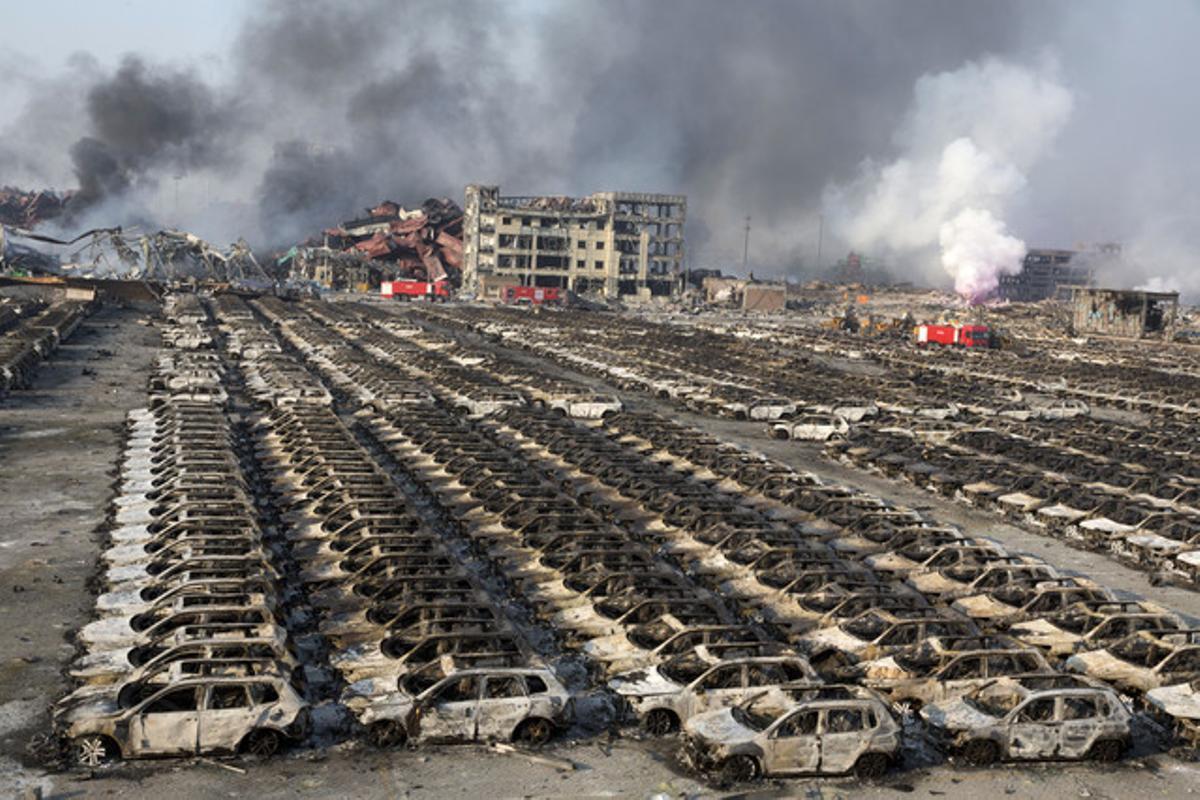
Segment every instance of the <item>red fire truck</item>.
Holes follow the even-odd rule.
[[[430,282],[426,281],[404,280],[384,281],[381,285],[381,297],[408,300],[422,298],[431,301],[446,301],[449,297],[449,288],[447,282],[443,281]]]
[[[557,287],[532,287],[511,285],[503,288],[503,298],[505,303],[514,304],[539,305],[557,305],[563,301],[563,292]]]
[[[977,347],[992,347],[993,339],[989,327],[985,325],[937,325],[927,324],[918,326],[915,331],[916,343],[920,346],[931,344],[938,344],[946,346]]]

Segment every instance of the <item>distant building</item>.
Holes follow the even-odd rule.
[[[676,295],[681,290],[686,196],[676,195],[615,192],[596,193],[584,198],[548,197],[501,197],[496,186],[468,185],[465,196],[463,286],[466,291],[478,291],[483,276],[497,276],[511,284],[561,288],[580,293],[595,293],[611,299],[640,299]]]
[[[710,276],[703,279],[703,288],[706,302],[711,305],[724,305],[739,308],[746,311],[771,312],[781,311],[786,307],[787,287],[785,283],[756,281],[751,279],[728,277]]]
[[[1130,338],[1172,338],[1178,317],[1178,292],[1149,292],[1108,289],[1076,288],[1073,292],[1073,328],[1076,333],[1106,335]]]
[[[1027,253],[1020,273],[1000,276],[998,294],[1000,299],[1016,302],[1036,302],[1053,298],[1060,299],[1069,299],[1072,288],[1090,286],[1093,280],[1093,270],[1089,257],[1075,250],[1031,249]]]

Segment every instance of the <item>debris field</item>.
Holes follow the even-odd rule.
[[[165,296],[156,325],[162,338],[142,406],[128,412],[91,620],[75,631],[69,690],[52,708],[51,725],[63,769],[96,771],[148,756],[270,756],[347,742],[384,750],[463,742],[510,743],[526,756],[561,740],[664,740],[682,770],[720,787],[791,775],[849,775],[873,781],[931,763],[986,765],[1004,761],[1120,761],[1129,752],[1194,747],[1200,734],[1200,633],[1189,613],[1130,594],[943,519],[929,509],[841,484],[730,441],[693,420],[727,418],[826,461],[890,479],[1149,573],[1157,583],[1194,590],[1200,565],[1195,356],[1158,357],[1133,344],[1078,345],[1063,339],[1024,353],[921,350],[899,339],[860,339],[793,321],[715,314],[681,317],[427,304],[291,301],[268,295],[172,293]],[[90,310],[88,304],[0,304],[0,388],[16,391]]]

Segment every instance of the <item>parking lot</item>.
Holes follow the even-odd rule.
[[[1101,797],[1149,773],[1167,794],[1187,786],[1196,727],[1191,686],[1200,675],[1192,565],[1196,487],[1191,362],[1172,370],[1116,345],[1063,358],[920,352],[902,343],[853,344],[803,327],[738,321],[307,302],[173,294],[158,314],[96,309],[5,400],[5,492],[15,521],[5,542],[6,623],[21,646],[5,663],[2,733],[14,788],[36,784],[62,792],[186,786],[201,770],[213,790],[273,795],[289,780],[311,794],[357,773],[382,776],[372,791],[438,796],[487,784],[501,795],[711,793],[729,790],[902,793],[980,790]],[[1087,762],[1064,768],[995,766],[1049,760]]]

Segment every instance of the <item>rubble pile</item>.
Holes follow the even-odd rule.
[[[0,225],[4,225],[29,229],[62,215],[74,194],[70,192],[60,194],[50,190],[28,191],[9,186],[0,187]]]
[[[462,262],[462,210],[449,199],[430,199],[425,201],[419,209],[408,210],[392,201],[385,201],[368,210],[366,218],[350,221],[324,232],[327,247],[393,265],[394,277],[432,281],[448,280],[458,284]]]

